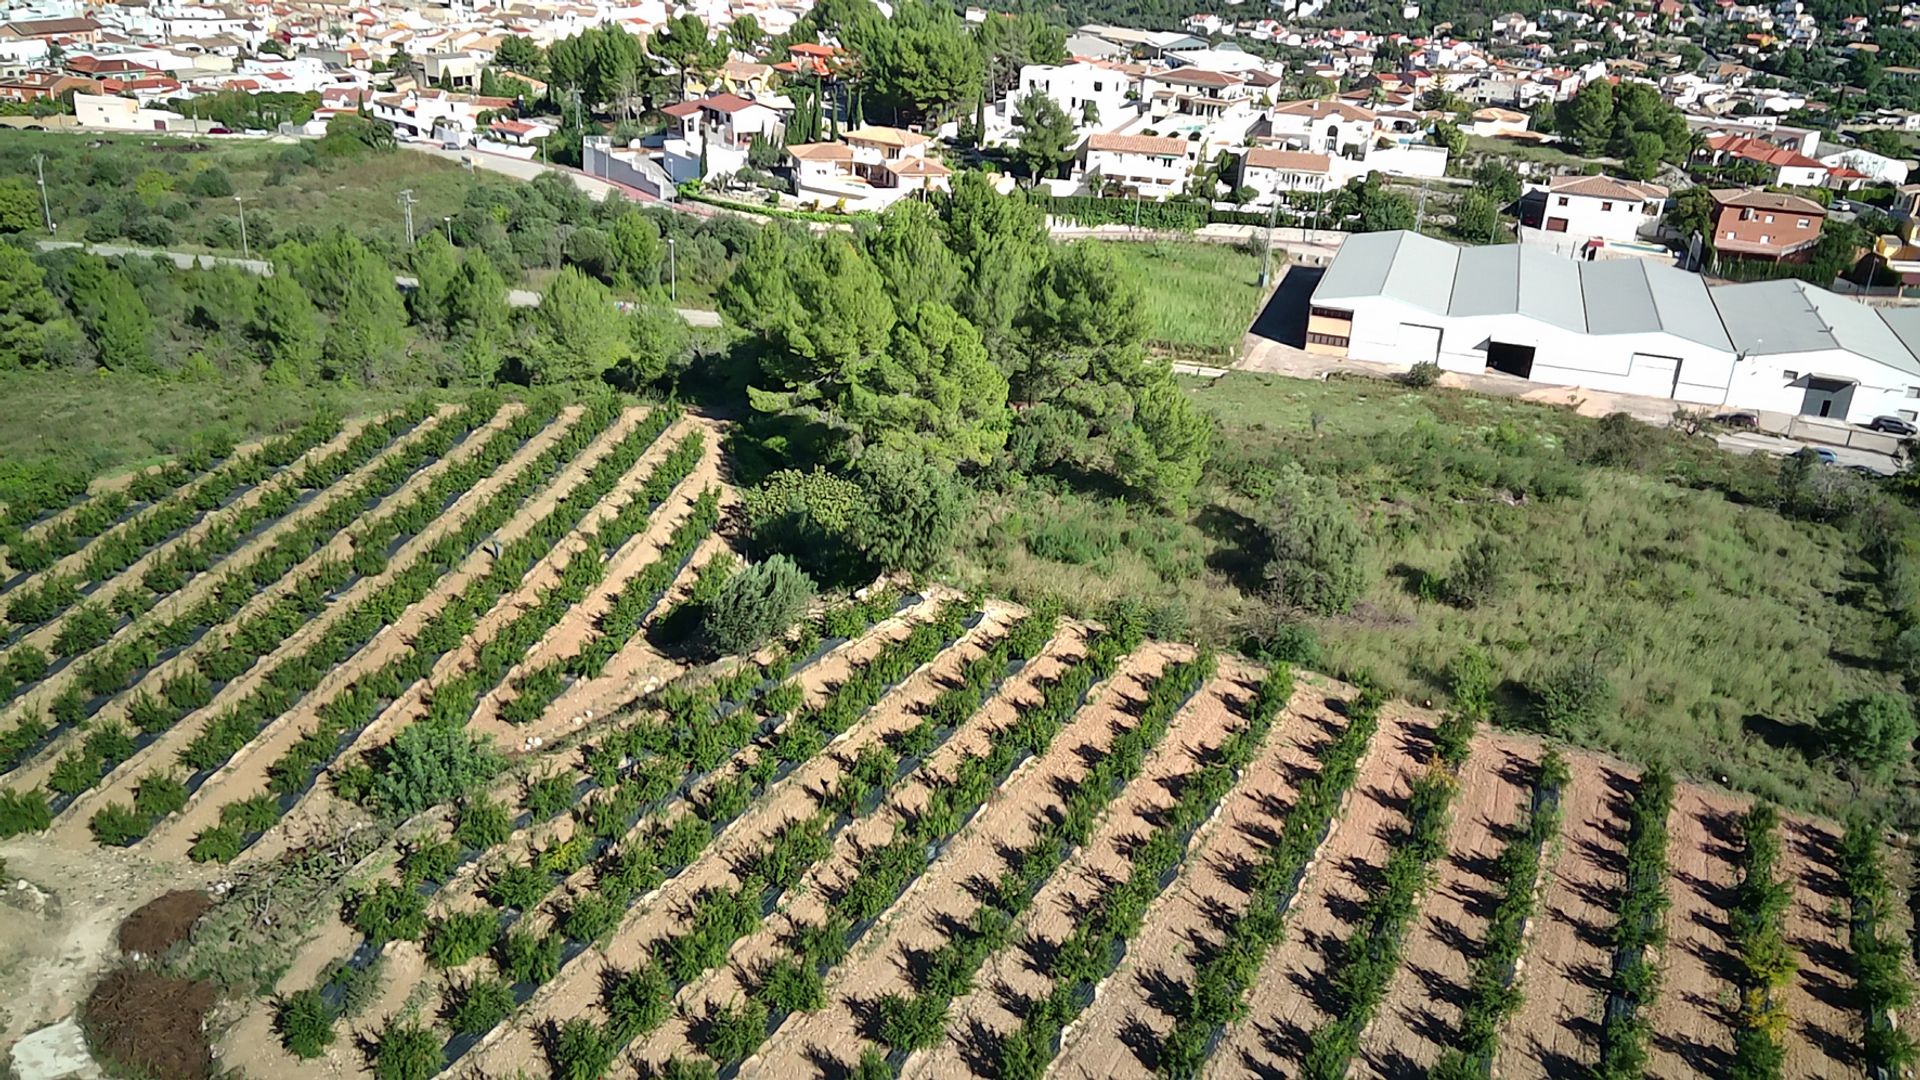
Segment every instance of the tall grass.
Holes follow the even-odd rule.
[[[1145,292],[1150,318],[1149,341],[1174,348],[1235,349],[1252,324],[1260,298],[1258,279],[1260,258],[1232,245],[1160,241],[1149,243],[1103,242],[1121,264],[1139,280]]]
[[[1416,391],[1380,382],[1311,382],[1238,374],[1189,391],[1221,424],[1213,464],[1189,510],[1170,516],[1043,481],[991,504],[976,524],[962,564],[972,583],[1022,596],[1059,595],[1080,610],[1119,593],[1182,607],[1194,633],[1212,644],[1235,645],[1242,618],[1263,608],[1248,526],[1263,510],[1261,476],[1289,459],[1339,484],[1367,535],[1368,592],[1347,615],[1309,620],[1334,673],[1370,671],[1388,690],[1420,699],[1445,697],[1444,665],[1468,646],[1480,647],[1496,665],[1510,714],[1525,714],[1528,684],[1570,663],[1598,656],[1612,686],[1612,706],[1580,741],[1642,761],[1665,759],[1690,776],[1725,782],[1795,808],[1836,811],[1852,799],[1850,787],[1808,752],[1809,722],[1840,699],[1898,684],[1877,662],[1887,626],[1856,539],[1836,528],[1783,517],[1759,501],[1772,483],[1773,461],[1725,455],[1704,441],[1648,432],[1650,456],[1632,469],[1582,466],[1567,450],[1594,436],[1594,424],[1565,410],[1445,391]],[[1505,581],[1491,599],[1470,608],[1448,605],[1442,584],[1464,550],[1489,533],[1499,541]]]

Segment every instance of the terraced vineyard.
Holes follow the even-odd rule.
[[[231,863],[239,876],[299,855],[341,821],[399,822],[353,865],[346,902],[303,930],[272,984],[222,1006],[215,1029],[219,1066],[253,1076],[859,1077],[1838,1076],[1899,1067],[1909,1053],[1908,915],[1888,885],[1891,855],[1871,830],[1796,819],[1667,777],[1495,731],[1489,695],[1462,686],[1459,711],[1439,717],[1354,686],[1145,639],[1135,618],[1085,622],[935,587],[889,584],[831,603],[763,652],[696,668],[658,650],[646,631],[694,591],[702,566],[727,549],[728,506],[715,424],[675,409],[534,397],[415,408],[186,461],[24,516],[8,533],[1,825],[13,844],[106,845],[161,864]],[[491,743],[505,763],[451,801],[396,787],[391,765],[467,737]]]

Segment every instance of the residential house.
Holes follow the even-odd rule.
[[[777,146],[783,140],[783,113],[769,105],[727,92],[704,98],[676,103],[662,109],[674,126],[663,145],[661,163],[676,183],[735,174],[747,167],[749,149],[756,135]]]
[[[88,17],[25,20],[0,24],[0,38],[35,39],[73,44],[92,45],[100,43],[103,27],[98,21]]]
[[[1522,195],[1522,224],[1548,234],[1563,234],[1578,241],[1631,242],[1656,229],[1670,192],[1660,185],[1602,176],[1560,176]]]
[[[1326,100],[1309,100],[1279,104],[1269,112],[1268,123],[1272,136],[1290,148],[1358,158],[1365,156],[1376,133],[1376,114],[1370,110],[1341,102]]]
[[[479,118],[482,113],[510,109],[515,102],[508,98],[464,94],[432,89],[418,89],[395,94],[376,96],[371,100],[371,113],[374,118],[392,124],[398,138],[464,146],[470,143],[480,125]]]
[[[1252,205],[1266,207],[1278,201],[1284,204],[1291,193],[1322,193],[1334,186],[1331,158],[1327,154],[1262,147],[1248,149],[1241,161],[1240,185],[1253,188],[1257,193]]]
[[[1811,248],[1818,242],[1827,211],[1817,203],[1803,197],[1761,190],[1719,189],[1712,191],[1714,227],[1712,246],[1723,255],[1774,261],[1805,261]]]
[[[1121,193],[1159,200],[1184,190],[1192,175],[1197,141],[1155,136],[1123,134],[1094,134],[1084,142],[1076,171],[1077,177],[1090,184],[1095,176],[1100,177],[1110,193]]]
[[[1796,150],[1785,148],[1763,140],[1742,135],[1719,135],[1709,137],[1701,153],[1715,165],[1735,160],[1758,163],[1770,170],[1770,182],[1776,185],[1814,187],[1828,185],[1830,167]]]
[[[919,134],[883,128],[860,129],[860,142],[795,144],[787,148],[797,198],[803,205],[850,210],[879,210],[902,198],[950,190],[951,172],[943,163],[924,154],[927,142],[923,136],[917,141],[888,135],[915,136]]]
[[[1531,117],[1524,112],[1489,106],[1474,111],[1464,129],[1469,134],[1481,137],[1493,137],[1519,135],[1528,131]]]
[[[547,123],[535,120],[519,120],[502,118],[491,121],[483,132],[476,136],[474,145],[478,150],[528,160],[537,154],[539,141],[554,133],[555,128]]]
[[[1854,147],[1819,157],[1820,161],[1835,173],[1845,170],[1857,174],[1864,180],[1880,183],[1899,185],[1906,183],[1909,175],[1909,166],[1906,161],[1892,158],[1858,147]]]
[[[23,104],[35,101],[56,101],[68,92],[95,94],[102,92],[102,85],[92,80],[66,75],[38,72],[0,80],[0,101]]]

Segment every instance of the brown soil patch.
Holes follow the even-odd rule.
[[[120,926],[117,939],[122,952],[131,955],[155,957],[186,938],[197,921],[212,905],[211,898],[202,890],[175,890],[167,893],[149,902],[133,912]]]
[[[138,968],[122,968],[108,974],[96,987],[82,1007],[81,1022],[94,1053],[127,1071],[164,1080],[201,1080],[211,1076],[212,1058],[204,1027],[216,997],[214,988],[207,983],[171,977]]]

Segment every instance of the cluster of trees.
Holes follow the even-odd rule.
[[[783,527],[854,541],[825,547],[836,555],[862,546],[887,565],[924,565],[937,549],[911,536],[859,535],[862,499],[877,501],[879,535],[919,517],[935,535],[947,531],[964,506],[949,496],[955,476],[995,483],[1037,471],[1064,472],[1166,504],[1180,504],[1194,488],[1210,451],[1212,427],[1143,349],[1147,322],[1139,286],[1097,245],[1051,246],[1035,207],[997,195],[983,177],[965,175],[941,208],[902,202],[860,236],[818,236],[772,227],[757,234],[719,295],[723,309],[757,338],[757,370],[748,396],[758,416],[745,434],[766,456],[827,467],[815,483],[783,482]],[[817,550],[793,549],[810,571],[838,579]],[[860,490],[833,483],[851,478]]]
[[[1597,81],[1583,86],[1573,97],[1557,106],[1552,119],[1553,129],[1570,142],[1576,153],[1589,156],[1609,155],[1620,159],[1622,171],[1637,179],[1649,179],[1657,174],[1662,162],[1685,163],[1695,141],[1680,112],[1663,98],[1655,87],[1638,83]]]

